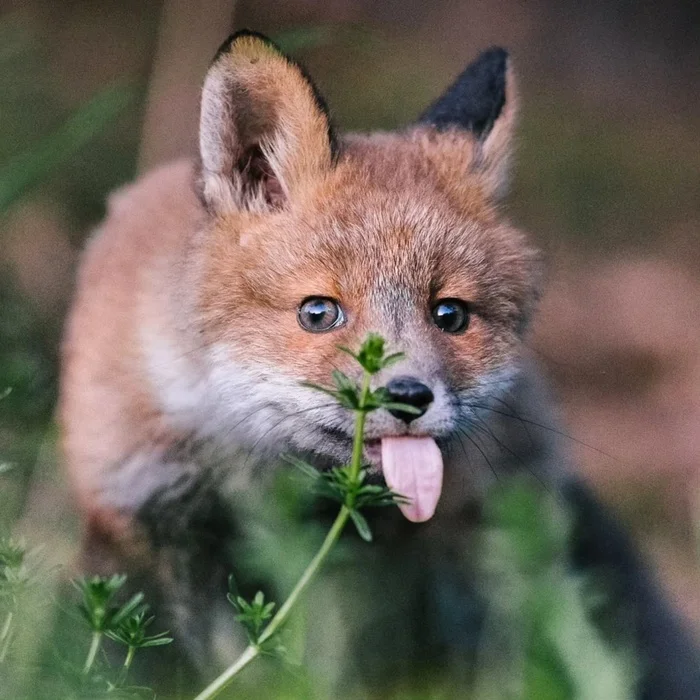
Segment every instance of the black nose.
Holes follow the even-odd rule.
[[[434,396],[430,388],[413,378],[409,377],[397,377],[388,382],[386,389],[392,401],[399,403],[407,404],[414,407],[420,411],[420,413],[410,413],[396,409],[389,409],[390,413],[397,418],[408,423],[413,420],[424,414],[433,400]]]

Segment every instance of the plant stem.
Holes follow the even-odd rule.
[[[95,631],[92,635],[92,639],[89,651],[84,665],[83,672],[86,676],[89,673],[93,666],[101,645],[102,637],[102,633]]]
[[[369,393],[371,376],[367,371],[364,374],[359,403],[360,410],[356,411],[354,441],[350,469],[350,474],[353,483],[356,483],[362,464],[362,460],[364,441],[364,429],[367,412],[364,410]],[[346,504],[351,508],[355,504],[350,502]],[[354,492],[351,499],[354,501]]]
[[[262,633],[258,641],[259,647],[269,640],[280,628],[286,621],[298,599],[311,582],[338,540],[349,517],[350,511],[346,506],[342,506],[340,511],[319,550],[306,569],[287,599]]]
[[[0,642],[2,642],[2,646],[0,648],[0,663],[2,663],[5,659],[9,649],[11,637],[11,630],[14,614],[12,610],[8,611],[8,612],[0,634]]]
[[[136,648],[132,646],[128,646],[128,650],[123,666],[125,676],[130,668],[134,658],[135,654]]]
[[[125,683],[136,652],[136,647],[132,646],[128,646],[128,650],[122,667],[119,672],[119,683],[123,684]]]
[[[257,643],[249,645],[238,659],[194,699],[196,700],[210,700],[218,696],[230,683],[238,673],[260,654],[264,644],[272,638],[286,622],[299,598],[313,580],[338,540],[349,518],[354,502],[354,492],[349,497],[348,502],[342,506],[332,526],[318,551],[307,567],[287,599],[279,609],[258,639]],[[371,375],[365,371],[359,402],[360,409],[356,413],[354,442],[350,466],[350,472],[353,483],[356,483],[361,469],[364,441],[364,428],[366,416],[364,409],[369,392]]]
[[[208,700],[216,697],[227,687],[234,677],[254,659],[260,654],[260,647],[253,645],[249,645],[235,663],[228,668],[207,687],[206,689],[196,696],[195,700]]]
[[[9,634],[14,615],[14,610],[9,610],[2,628],[2,631],[0,631],[0,641],[3,641]]]

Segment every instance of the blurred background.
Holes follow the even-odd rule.
[[[700,632],[700,143],[700,3],[690,0],[590,0],[582,4],[555,1],[280,0],[91,0],[0,1],[0,389],[13,388],[0,403],[0,465],[15,466],[2,481],[0,526],[19,521],[19,529],[65,560],[76,547],[76,527],[60,472],[56,472],[52,415],[56,395],[57,353],[80,250],[92,227],[102,218],[108,193],[153,165],[195,150],[198,92],[204,71],[220,42],[235,28],[250,27],[270,35],[310,68],[341,129],[392,128],[412,121],[478,51],[497,43],[510,49],[520,81],[523,103],[517,171],[508,213],[547,251],[551,278],[531,345],[550,373],[578,466],[631,529],[657,566],[673,599]]]

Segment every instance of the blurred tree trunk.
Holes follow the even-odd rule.
[[[138,168],[141,173],[158,164],[182,155],[191,155],[196,153],[200,91],[205,72],[218,47],[230,32],[233,25],[235,0],[164,0],[155,57],[149,87]]]

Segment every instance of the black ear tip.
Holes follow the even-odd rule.
[[[257,31],[246,29],[241,29],[230,35],[221,45],[218,49],[212,61],[212,63],[216,62],[222,55],[228,53],[235,42],[240,39],[245,37],[254,38],[273,48],[278,52],[281,53],[281,51],[277,45],[267,36]]]
[[[481,53],[457,78],[447,91],[420,118],[421,122],[428,123],[439,129],[445,129],[455,126],[471,131],[480,138],[487,136],[501,112],[506,100],[506,75],[509,56],[507,51],[500,47],[493,47]]]
[[[484,88],[489,87],[493,88],[497,84],[501,84],[505,87],[506,74],[508,66],[509,55],[507,51],[500,47],[492,47],[482,52],[464,71],[463,76],[470,76],[470,78],[481,82]]]
[[[483,51],[471,65],[472,66],[482,65],[487,66],[496,71],[505,71],[507,66],[509,55],[508,51],[502,47],[494,46]]]

